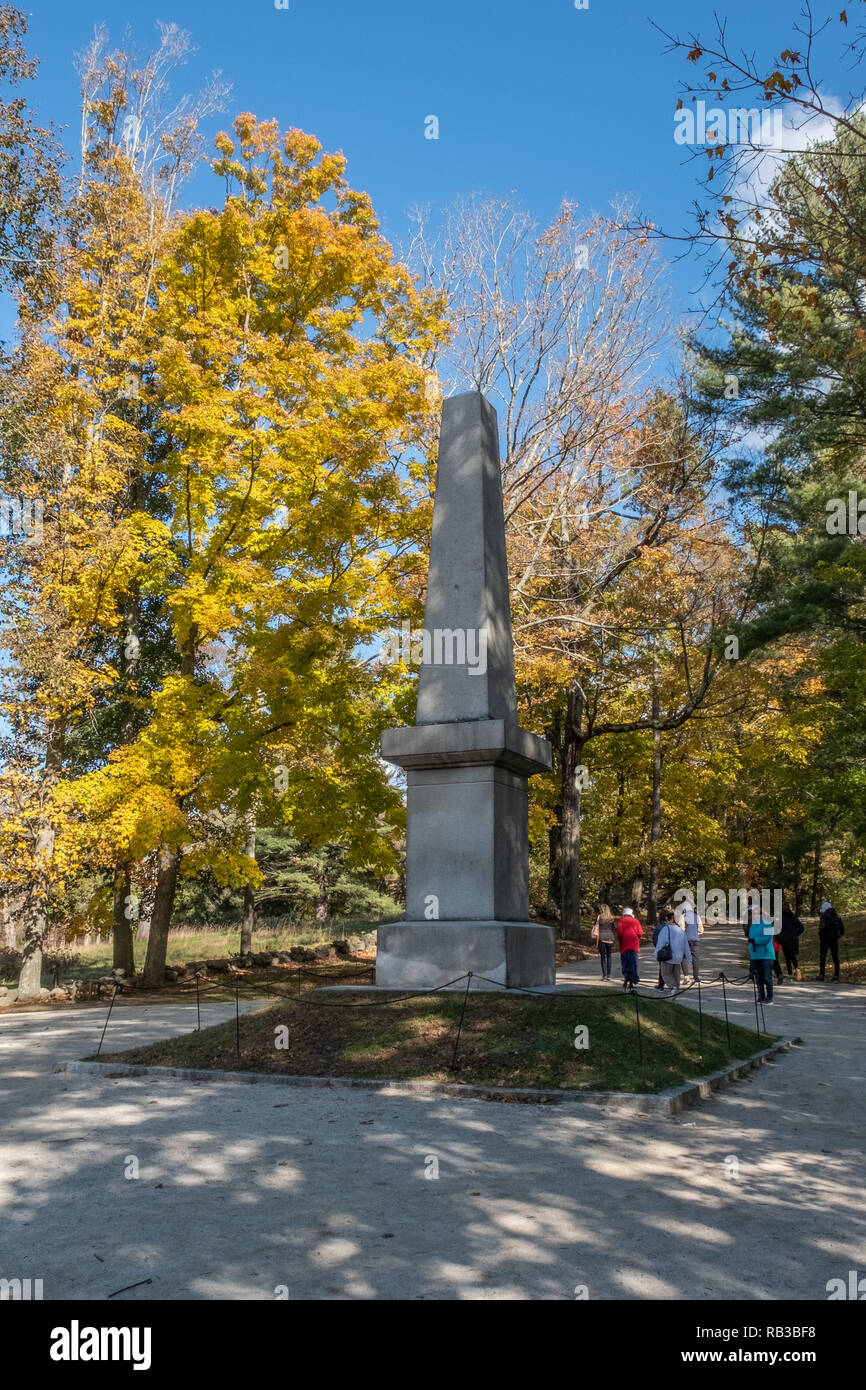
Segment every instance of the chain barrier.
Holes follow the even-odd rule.
[[[301,975],[314,979],[326,977],[338,984],[372,975],[376,966],[370,965],[359,971],[335,977],[330,971],[320,972],[298,967],[298,993],[286,993],[272,980],[260,981],[234,974],[236,1054],[240,1057],[240,1003],[242,987],[250,987],[246,999],[260,999],[262,983],[266,987],[268,995],[285,1002],[310,1008],[353,1009],[382,1008],[416,999],[436,996],[466,982],[449,1071],[459,1070],[458,1051],[473,979],[490,985],[498,992],[526,997],[570,999],[596,992],[594,985],[583,989],[535,988],[506,985],[490,977],[471,971],[435,987],[354,1002],[317,998],[305,998],[300,992]],[[766,1025],[761,1006],[761,1028],[758,1021],[758,986],[752,975],[732,979],[721,970],[713,980],[690,980],[689,984],[677,990],[677,994],[684,994],[696,986],[698,990],[700,1037],[703,1041],[702,990],[722,986],[728,1049],[731,1042],[726,986],[753,983],[757,1036],[766,1035]],[[652,998],[657,992],[655,987],[640,988],[630,985],[626,993],[634,995],[636,1032],[640,1067],[645,1067],[639,1005],[639,998]],[[228,981],[217,981],[203,985],[198,971],[194,977],[197,1018],[195,1031],[201,1030],[201,996],[228,989]],[[119,986],[114,988],[96,1056],[100,1054]],[[179,991],[184,998],[192,993],[191,989]]]

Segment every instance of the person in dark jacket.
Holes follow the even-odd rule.
[[[829,949],[834,967],[834,982],[839,982],[840,974],[838,943],[844,932],[844,923],[829,901],[825,901],[821,908],[819,928],[819,948],[820,952],[819,971],[819,980],[824,982],[825,976],[826,957]]]
[[[779,935],[779,944],[784,955],[787,974],[801,980],[801,973],[798,967],[799,937],[804,933],[804,928],[798,916],[788,907],[783,905],[781,929]]]
[[[778,935],[773,935],[773,941],[774,953],[772,965],[774,976],[778,984],[781,983],[784,977],[781,969],[780,962],[781,948]]]

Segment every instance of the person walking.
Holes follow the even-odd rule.
[[[778,934],[774,933],[772,940],[773,942],[774,954],[772,963],[774,978],[777,983],[781,983],[784,977],[781,968],[780,961],[781,947]]]
[[[683,966],[691,964],[690,945],[686,931],[676,923],[672,912],[665,911],[657,937],[654,953],[659,963],[661,973],[669,997],[674,997],[680,989]]]
[[[652,931],[652,944],[655,954],[655,949],[658,943],[658,938],[663,927],[669,921],[674,920],[674,915],[671,910],[664,908],[660,910],[658,920]],[[654,987],[657,991],[661,991],[665,989],[665,984],[660,963],[658,969],[658,978],[657,983]]]
[[[782,923],[778,938],[780,947],[784,956],[787,974],[799,981],[803,978],[798,966],[799,938],[804,932],[804,928],[798,916],[788,907],[783,905],[782,916]]]
[[[616,939],[615,920],[613,913],[607,903],[599,903],[598,908],[598,914],[593,929],[593,935],[597,938],[603,980],[609,979],[611,975],[613,945]]]
[[[703,921],[693,904],[687,904],[684,909],[682,920],[682,926],[685,931],[689,946],[689,952],[693,977],[696,983],[700,981],[700,956],[699,939],[704,929]]]
[[[838,943],[844,933],[844,924],[836,909],[826,900],[821,906],[819,929],[819,948],[820,952],[819,973],[819,981],[825,981],[826,956],[829,950],[834,966],[834,982],[838,983],[840,978]]]
[[[773,923],[760,916],[758,921],[753,921],[749,929],[748,941],[750,961],[750,976],[756,981],[759,1001],[763,1003],[773,1004],[773,962],[775,954],[773,940]]]
[[[637,917],[631,906],[626,906],[616,924],[617,936],[619,940],[624,991],[633,992],[634,988],[639,982],[639,953],[643,930]]]

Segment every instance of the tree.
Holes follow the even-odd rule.
[[[866,491],[863,422],[866,357],[861,307],[866,277],[866,258],[859,233],[866,208],[866,184],[856,157],[866,126],[859,115],[842,124],[833,138],[785,161],[766,192],[759,266],[748,263],[729,289],[730,329],[727,341],[700,342],[698,383],[705,412],[726,411],[737,434],[728,460],[727,481],[743,516],[764,509],[769,519],[765,571],[757,588],[755,616],[741,634],[745,651],[797,653],[809,709],[814,709],[814,689],[822,691],[821,723],[828,741],[815,749],[813,806],[804,810],[794,849],[798,866],[808,850],[819,874],[820,847],[829,833],[844,836],[863,824],[864,743],[860,711],[866,556],[861,541],[857,501]],[[720,406],[722,379],[738,380],[737,396]],[[757,439],[761,449],[737,447],[737,441]]]
[[[573,206],[565,204],[555,224],[541,232],[527,215],[510,203],[474,199],[447,214],[437,238],[420,215],[413,251],[427,281],[447,290],[454,333],[436,362],[445,381],[470,382],[501,405],[504,439],[503,479],[512,580],[513,625],[519,663],[538,661],[544,688],[562,691],[564,697],[535,701],[545,709],[545,730],[556,750],[560,788],[550,812],[551,883],[547,897],[560,896],[562,924],[573,933],[579,921],[580,780],[584,745],[594,734],[622,731],[590,718],[581,674],[580,647],[625,573],[649,551],[666,542],[700,504],[713,473],[713,446],[701,452],[674,407],[667,407],[642,381],[666,338],[667,322],[662,309],[660,272],[646,241],[618,231],[614,220],[599,218],[580,224]],[[712,661],[663,725],[672,728],[701,702],[717,668]],[[643,728],[648,715],[643,711],[633,727]],[[616,219],[627,220],[627,210],[616,209]]]
[[[5,597],[3,638],[11,736],[7,770],[5,839],[14,872],[26,882],[27,935],[21,997],[39,990],[42,940],[52,897],[80,861],[86,839],[64,781],[64,763],[103,757],[93,733],[113,689],[122,686],[116,722],[120,739],[129,738],[135,720],[130,706],[138,667],[137,630],[141,597],[165,575],[166,530],[148,511],[149,423],[138,394],[151,350],[153,270],[167,210],[146,193],[139,170],[119,141],[117,127],[132,93],[148,85],[152,69],[147,64],[125,83],[117,55],[105,55],[101,70],[86,64],[81,171],[75,187],[55,211],[53,237],[54,270],[48,281],[32,275],[19,288],[19,342],[3,364],[3,473],[5,482],[23,495],[40,520],[25,549],[18,549]],[[115,871],[116,963],[132,969],[131,929],[124,910],[130,899],[130,865],[122,863]],[[165,126],[162,170],[173,188],[190,153],[192,135],[185,120],[181,131]]]
[[[82,127],[79,196],[97,172],[107,236],[138,249],[141,329],[149,319],[156,267],[161,256],[180,189],[201,154],[200,120],[219,108],[228,91],[217,73],[197,97],[185,97],[168,106],[171,75],[190,53],[190,36],[175,25],[159,25],[160,45],[143,59],[121,50],[108,51],[106,30],[101,27],[80,60]],[[161,603],[136,584],[123,599],[123,629],[106,637],[117,645],[113,656],[119,675],[111,695],[73,739],[80,769],[103,761],[105,747],[128,744],[142,724],[144,703],[173,662]],[[137,468],[128,476],[128,506],[161,520],[168,514],[161,490],[166,444],[159,427],[159,410],[149,389],[148,374],[152,345],[142,331],[126,385],[127,407],[147,440]],[[133,927],[135,900],[132,890],[135,863],[122,855],[112,869],[114,966],[134,974]]]
[[[644,380],[666,343],[668,330],[661,273],[646,239],[633,239],[617,231],[612,218],[579,219],[575,204],[564,203],[554,223],[541,229],[518,203],[474,197],[447,208],[437,229],[422,210],[415,214],[416,229],[408,261],[419,269],[423,281],[446,295],[451,333],[427,358],[440,374],[445,391],[470,388],[484,392],[499,411],[504,442],[502,469],[507,522],[520,513],[538,489],[561,475],[592,479],[597,465],[643,416],[650,396]],[[615,218],[626,219],[626,209],[615,209]]]
[[[389,888],[393,876],[351,867],[346,843],[314,844],[300,840],[282,825],[260,827],[257,832],[256,859],[260,877],[259,886],[235,890],[220,887],[207,870],[194,879],[187,879],[179,888],[174,924],[194,922],[209,923],[240,922],[243,932],[251,896],[254,901],[257,927],[267,931],[269,924],[287,917],[300,924],[343,918],[376,918],[400,910]],[[253,943],[241,943],[241,954],[250,950]],[[328,909],[326,917],[320,914],[324,902]]]
[[[35,79],[38,61],[28,56],[24,43],[28,25],[24,14],[12,5],[0,5],[0,186],[4,190],[0,211],[0,276],[4,285],[34,293],[43,292],[52,279],[53,254],[53,213],[60,195],[62,152],[53,132],[36,125],[24,97],[3,91]]]
[[[719,440],[689,414],[687,397],[680,401],[659,392],[648,419],[616,448],[630,461],[627,474],[621,457],[599,468],[588,488],[585,480],[537,497],[537,518],[514,544],[522,579],[516,587],[515,636],[530,709],[534,705],[554,746],[556,791],[545,796],[557,832],[551,837],[550,899],[559,894],[562,930],[575,935],[580,914],[582,793],[587,783],[586,749],[594,739],[652,731],[661,757],[661,735],[711,711],[710,695],[726,660],[725,645],[747,610],[759,551],[750,555],[742,547],[714,491]],[[650,847],[660,835],[660,781],[656,778],[654,823],[649,828]],[[716,717],[729,707],[727,696],[715,704]],[[574,520],[589,514],[595,518],[589,527]]]
[[[245,817],[273,792],[268,748],[284,755],[294,787],[311,786],[311,802],[292,801],[303,832],[323,836],[325,808],[348,812],[345,784],[364,789],[368,817],[397,804],[376,756],[375,736],[391,680],[358,655],[400,602],[404,554],[418,539],[417,480],[425,473],[403,467],[407,449],[423,444],[429,414],[419,362],[441,333],[438,296],[418,292],[380,235],[368,199],[345,185],[342,157],[324,154],[314,138],[244,115],[235,122],[235,139],[220,135],[215,172],[227,181],[223,208],[191,214],[178,228],[155,275],[158,335],[152,356],[153,399],[159,403],[158,429],[167,442],[163,487],[172,559],[162,589],[177,664],[150,701],[149,720],[130,744],[114,749],[107,765],[79,779],[76,793],[89,818],[130,848],[158,845],[159,869],[144,982],[161,983],[174,898],[182,866],[192,874],[207,854],[212,871],[237,884],[256,870],[242,843]],[[235,826],[234,836],[213,855],[198,833],[216,817]],[[380,856],[379,837],[355,824],[345,828],[348,842]],[[208,657],[214,642],[225,654],[216,668]]]

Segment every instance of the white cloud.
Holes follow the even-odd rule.
[[[790,155],[811,148],[833,136],[836,127],[835,118],[845,113],[843,105],[833,95],[819,93],[819,98],[827,114],[806,112],[794,102],[788,102],[782,108],[782,143],[780,149],[771,148],[761,149],[744,146],[736,157],[736,174],[731,192],[735,200],[756,206],[765,206],[766,193],[774,177]]]

